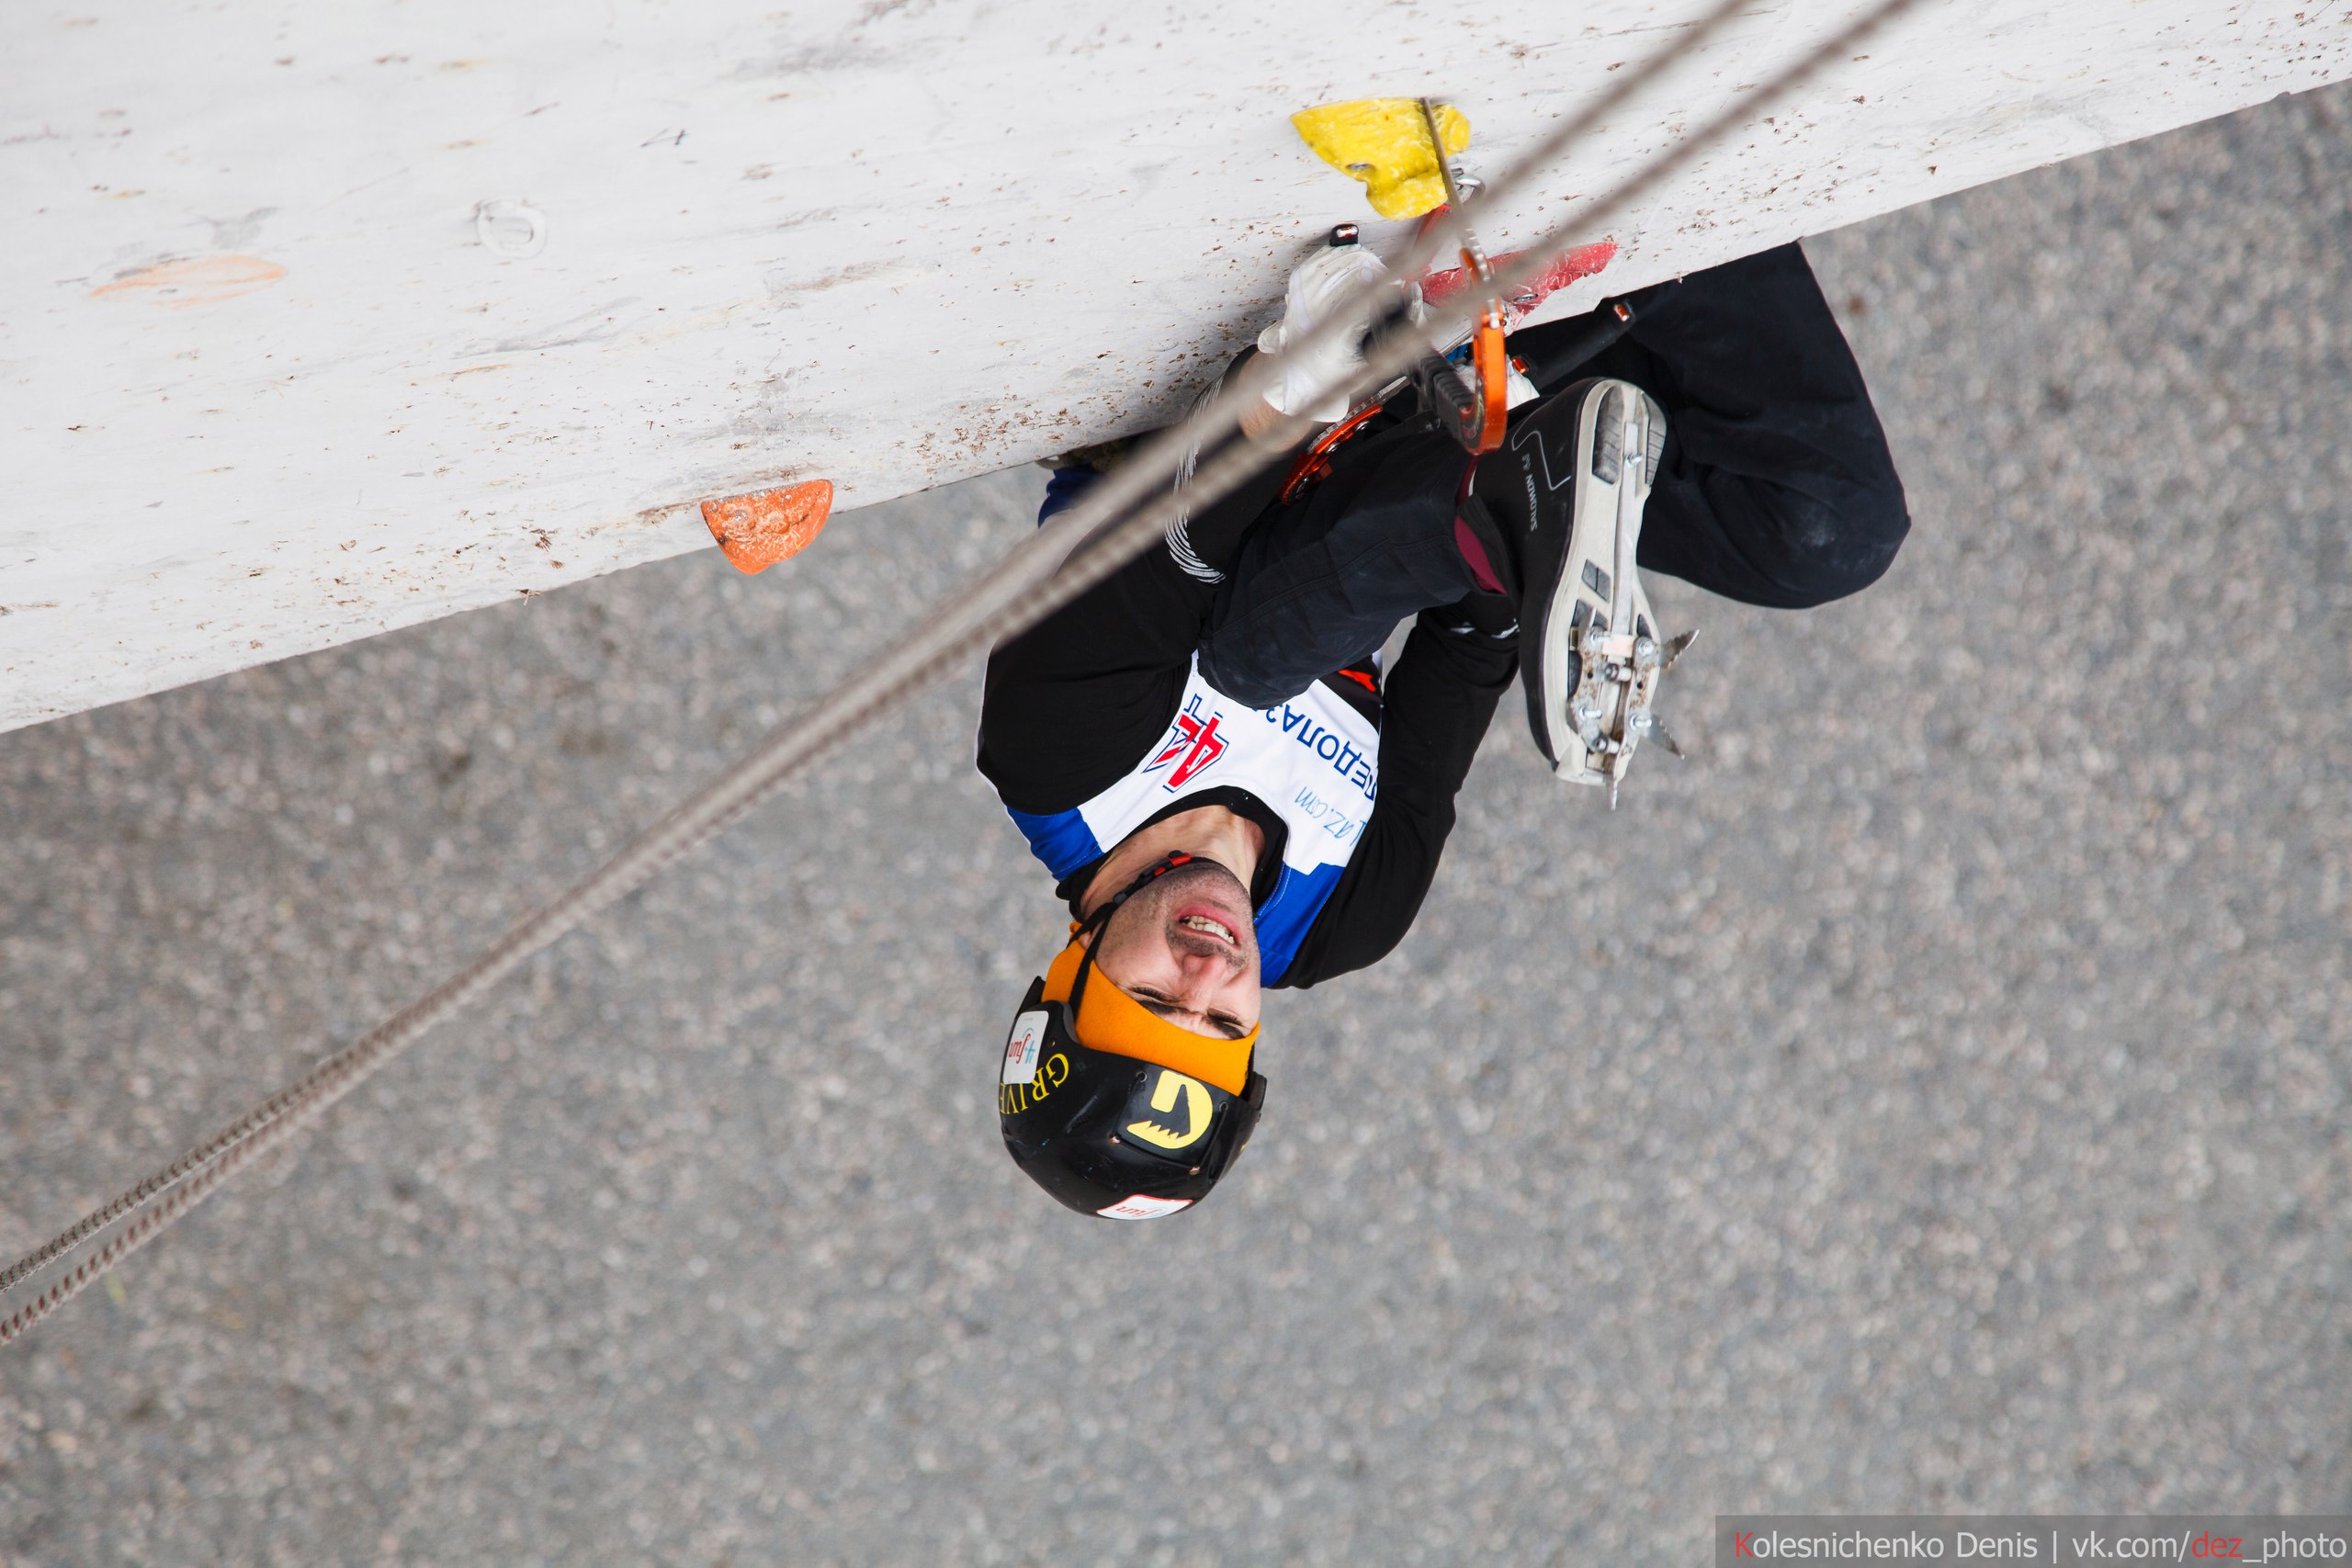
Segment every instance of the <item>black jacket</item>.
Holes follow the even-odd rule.
[[[1155,547],[989,658],[986,677],[977,763],[1009,807],[1039,815],[1072,810],[1125,776],[1167,738],[1216,596],[1217,584],[1186,570],[1172,548]],[[1374,705],[1382,739],[1374,809],[1335,889],[1278,985],[1304,987],[1380,960],[1402,939],[1419,912],[1454,822],[1453,801],[1517,662],[1506,647],[1442,631],[1435,613],[1423,613],[1377,698],[1345,680],[1331,683],[1352,700]],[[1187,524],[1183,544],[1198,566],[1229,570],[1250,529],[1272,515],[1289,459],[1284,457]],[[1216,800],[1252,817],[1270,831],[1259,896],[1261,902],[1280,857],[1282,820],[1249,796],[1190,796],[1171,810]],[[1061,884],[1062,895],[1074,900],[1095,868],[1089,865]]]

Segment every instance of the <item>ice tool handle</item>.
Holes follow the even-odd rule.
[[[1502,302],[1493,288],[1493,268],[1463,212],[1464,186],[1473,184],[1458,175],[1449,157],[1439,118],[1437,100],[1424,96],[1419,102],[1445,192],[1448,208],[1463,219],[1460,255],[1464,270],[1487,290],[1483,310],[1471,340],[1471,357],[1465,372],[1443,361],[1428,368],[1422,390],[1455,437],[1473,455],[1498,450],[1505,434],[1510,393]]]

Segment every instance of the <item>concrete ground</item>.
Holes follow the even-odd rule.
[[[1269,1113],[1250,1155],[1204,1211],[1154,1226],[1080,1223],[1035,1193],[999,1152],[988,1104],[1008,1009],[1058,929],[1043,880],[971,769],[972,671],[530,969],[344,1106],[319,1133],[0,1358],[0,1561],[10,1562],[1515,1563],[1699,1561],[1716,1511],[2352,1508],[2352,91],[2339,87],[1941,201],[1811,243],[1892,429],[1917,527],[1887,582],[1809,615],[1747,611],[1661,586],[1666,621],[1704,629],[1668,692],[1693,762],[1645,758],[1614,818],[1544,776],[1515,721],[1497,725],[1421,925],[1386,965],[1271,1009]],[[698,557],[0,738],[0,1255],[28,1245],[419,991],[1022,533],[1040,476],[1014,473],[841,518],[811,555],[754,581]]]

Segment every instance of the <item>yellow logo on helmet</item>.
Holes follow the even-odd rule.
[[[1178,1151],[1199,1140],[1207,1132],[1213,1111],[1209,1094],[1203,1083],[1163,1067],[1148,1105],[1157,1118],[1171,1118],[1182,1098],[1184,1119],[1180,1128],[1164,1125],[1159,1121],[1138,1121],[1126,1125],[1126,1134],[1161,1149]]]

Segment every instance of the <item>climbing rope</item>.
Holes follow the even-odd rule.
[[[522,919],[470,964],[207,1139],[0,1271],[0,1292],[14,1287],[133,1211],[146,1212],[0,1324],[0,1345],[16,1339],[192,1209],[238,1171],[278,1146],[424,1035],[555,942],[729,826],[850,739],[974,654],[1035,625],[1160,540],[1171,523],[1229,491],[1267,462],[1271,450],[1238,434],[1241,414],[1261,403],[1274,374],[1268,359],[1250,361],[1181,426],[1160,434],[973,583],[932,605],[894,642],[594,870]],[[1790,92],[1912,6],[1917,0],[1880,0],[1493,272],[1498,294],[1533,280],[1579,230],[1591,233],[1619,215],[1635,193],[1678,173],[1759,107]],[[1527,186],[1608,114],[1732,20],[1751,0],[1721,0],[1665,49],[1623,77],[1510,166],[1477,201],[1486,207]],[[1483,308],[1483,296],[1470,290],[1430,310],[1425,332],[1397,333],[1371,346],[1347,389],[1355,396],[1386,384],[1411,366],[1430,336],[1467,327]],[[1436,255],[1457,246],[1462,214],[1451,212],[1421,234],[1393,270],[1419,277]],[[1347,331],[1344,310],[1295,346],[1310,355]],[[1264,439],[1290,445],[1306,427],[1295,420]]]

